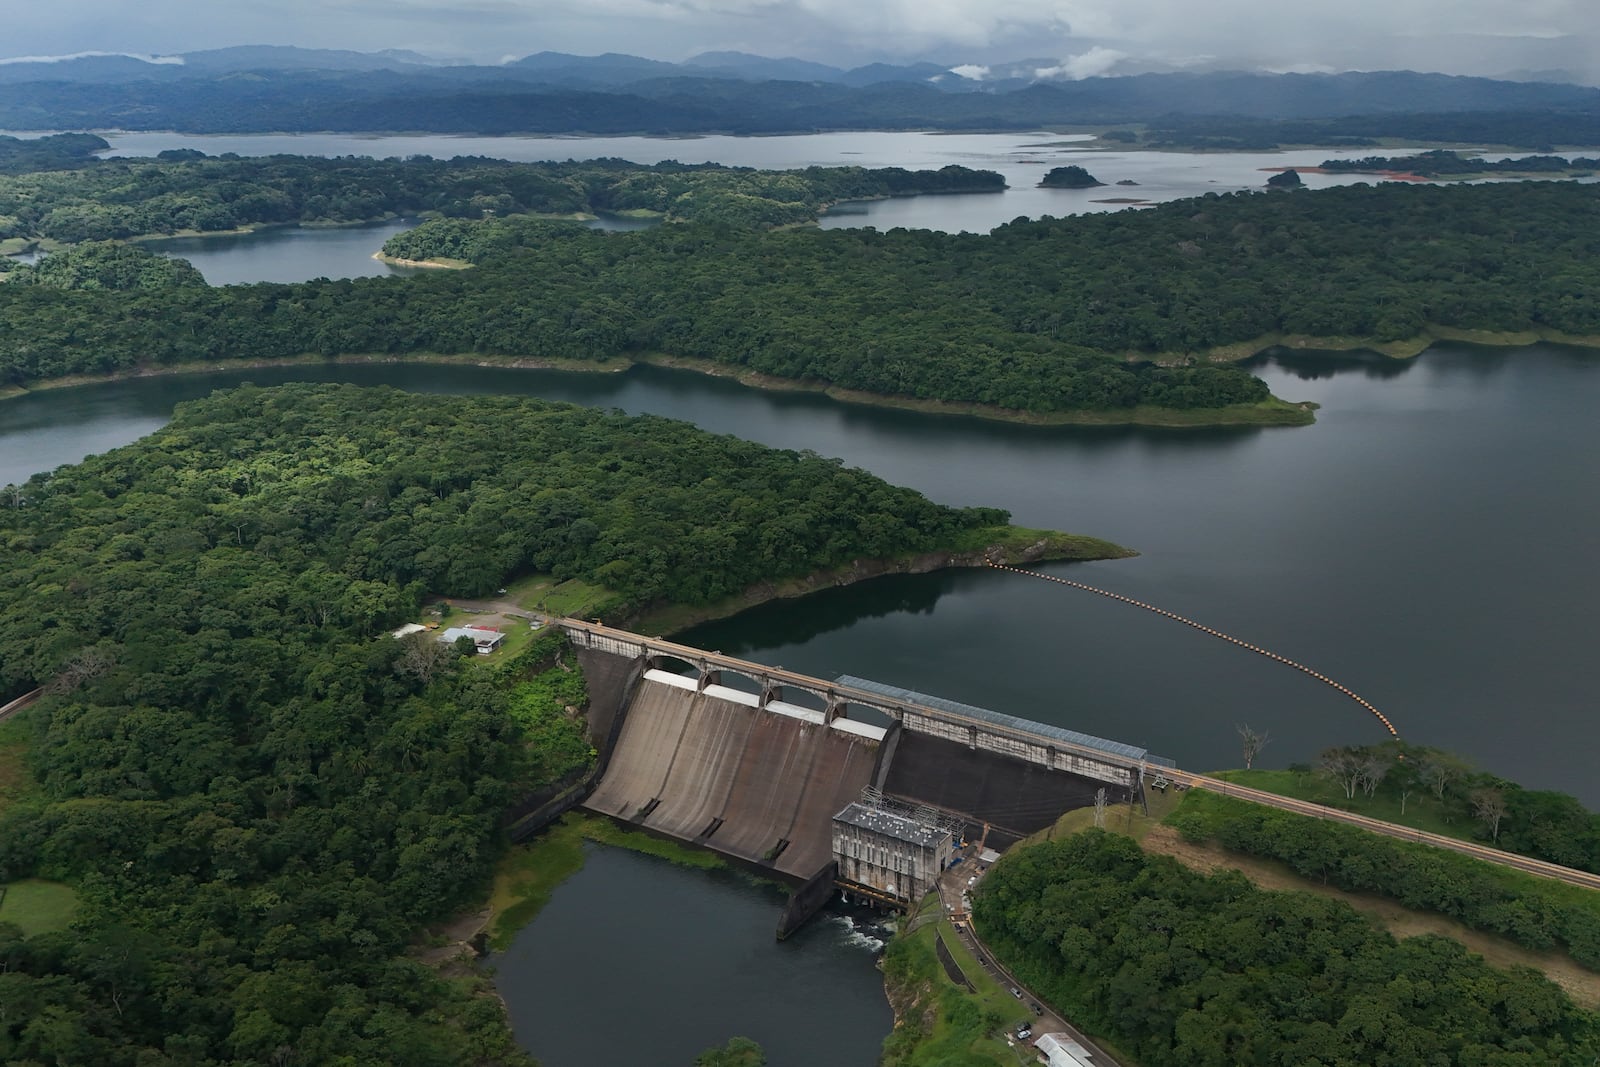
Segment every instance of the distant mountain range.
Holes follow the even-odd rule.
[[[1556,124],[1533,122],[1540,136],[1510,143],[1581,143],[1600,115],[1600,88],[1416,73],[1273,74],[1256,72],[1153,73],[1074,80],[1039,77],[1059,70],[1049,59],[951,71],[935,64],[874,65],[847,70],[803,60],[713,51],[676,64],[617,53],[586,57],[545,51],[498,66],[455,65],[407,52],[369,53],[251,45],[148,59],[105,55],[0,64],[0,129],[175,129],[194,133],[329,130],[384,132],[660,134],[805,132],[823,129],[1027,129],[1126,124],[1209,124],[1207,137],[1238,140],[1238,134],[1218,131],[1217,122],[1252,123],[1246,137],[1252,145],[1285,139],[1258,124],[1373,118],[1344,127],[1343,138],[1385,136],[1382,115],[1563,115]],[[1478,128],[1516,131],[1518,123],[1492,119]]]

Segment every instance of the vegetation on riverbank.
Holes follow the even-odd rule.
[[[1343,904],[1304,893],[1263,892],[1234,871],[1208,876],[1189,871],[1166,856],[1148,856],[1128,838],[1093,830],[1013,852],[992,870],[975,892],[974,915],[991,947],[1021,979],[1074,1019],[1117,1036],[1146,1067],[1226,1067],[1247,1060],[1357,1067],[1378,1063],[1414,1063],[1431,1053],[1447,1064],[1584,1064],[1600,1049],[1600,1025],[1542,976],[1526,971],[1498,972],[1447,939],[1425,935],[1397,942],[1369,918]]]
[[[555,889],[582,868],[586,841],[654,856],[680,866],[703,870],[726,869],[726,863],[710,851],[692,849],[661,838],[623,828],[607,818],[570,812],[529,842],[509,849],[496,868],[485,926],[488,948],[502,952],[546,905]]]
[[[945,550],[931,553],[903,553],[895,557],[857,560],[843,566],[786,580],[756,582],[734,595],[706,605],[664,604],[647,607],[619,623],[649,635],[671,634],[708,621],[725,618],[772,600],[805,596],[825,588],[838,587],[889,574],[921,573],[954,567],[980,567],[989,562],[1016,564],[1068,560],[1118,559],[1134,556],[1137,552],[1104,540],[1085,536],[1010,526],[967,530]]]
[[[881,960],[886,990],[895,1016],[895,1027],[884,1043],[880,1067],[930,1067],[956,1062],[969,1067],[1016,1067],[1017,1053],[999,1034],[1033,1016],[971,957],[950,926],[936,897],[930,897],[916,914],[907,918],[907,928],[890,940]],[[940,958],[941,946],[962,978],[958,983]]]

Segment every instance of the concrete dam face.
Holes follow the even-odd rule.
[[[925,889],[926,873],[951,859],[937,851],[964,837],[1003,848],[1072,809],[1091,805],[1102,788],[1114,803],[1140,800],[1145,774],[1173,764],[1144,749],[874,681],[845,675],[830,681],[568,618],[559,622],[571,639],[590,685],[589,734],[599,752],[598,779],[582,806],[657,834],[704,847],[800,884],[784,913],[778,936],[783,937],[826,901],[836,886],[889,906],[906,907]],[[724,671],[750,682],[754,693],[721,685]],[[887,727],[849,718],[851,710],[882,717]],[[820,709],[787,702],[784,694],[820,703]],[[670,663],[689,668],[684,675],[659,668]]]
[[[770,700],[763,708],[751,694],[655,670],[647,670],[636,684],[600,783],[584,804],[587,808],[803,880],[812,877],[832,860],[831,818],[871,783],[880,747],[878,739],[826,721],[824,714]]]

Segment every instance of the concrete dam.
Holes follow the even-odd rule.
[[[589,727],[599,758],[598,781],[581,806],[639,828],[701,847],[800,886],[792,905],[803,896],[812,910],[840,887],[893,906],[905,906],[919,861],[902,848],[936,825],[953,838],[985,839],[1002,847],[1051,824],[1065,811],[1091,805],[1102,787],[1114,802],[1139,801],[1145,777],[1173,764],[1142,749],[859,678],[829,681],[576,620],[559,620],[576,649],[590,685]],[[901,836],[862,851],[862,830],[882,823]],[[858,874],[864,861],[881,865],[881,879],[840,878],[841,861]],[[864,798],[884,816],[869,818],[854,810]],[[848,807],[856,828],[841,836],[839,820]]]

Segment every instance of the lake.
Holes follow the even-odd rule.
[[[1085,149],[1090,136],[1047,133],[955,134],[892,132],[848,132],[767,137],[611,138],[472,137],[443,135],[276,134],[207,135],[107,132],[108,156],[151,156],[171,148],[195,148],[210,154],[264,155],[282,153],[318,156],[364,155],[378,157],[482,155],[527,162],[617,157],[647,164],[669,159],[774,169],[848,165],[933,169],[954,164],[1003,173],[1010,188],[1000,193],[928,196],[841,204],[819,221],[822,228],[901,227],[983,233],[1018,217],[1062,216],[1124,209],[1135,205],[1107,201],[1127,199],[1160,202],[1209,193],[1261,188],[1274,167],[1314,166],[1329,158],[1368,155],[1373,149],[1298,149],[1284,152],[1206,153]],[[416,268],[393,267],[370,258],[384,240],[416,223],[395,220],[366,226],[328,229],[275,228],[244,235],[232,234],[160,241],[152,249],[190,259],[211,284],[390,275]],[[1106,185],[1089,189],[1041,189],[1037,183],[1052,166],[1081,165]],[[1374,180],[1371,175],[1304,174],[1309,189]],[[602,219],[590,224],[610,231],[650,225],[636,220]]]
[[[41,392],[0,403],[0,484],[136,438],[162,424],[176,401],[241,381],[340,380],[433,392],[522,394],[683,418],[715,431],[838,457],[947,503],[1006,506],[1021,524],[1102,535],[1141,551],[1138,559],[1045,567],[1187,616],[1321,670],[1379,706],[1409,740],[1455,748],[1508,777],[1600,802],[1586,746],[1595,736],[1588,660],[1600,602],[1600,507],[1592,490],[1600,427],[1590,414],[1600,393],[1600,357],[1548,345],[1505,351],[1443,345],[1405,364],[1378,357],[1283,355],[1254,368],[1281,397],[1323,404],[1315,427],[1267,429],[1034,428],[843,405],[815,395],[762,393],[725,380],[646,367],[615,376],[418,365],[326,365],[147,379]],[[1310,760],[1325,745],[1383,740],[1371,714],[1308,677],[1145,612],[1034,580],[992,572],[963,571],[875,582],[757,610],[686,635],[689,641],[820,675],[857,674],[1140,745],[1201,770],[1237,764],[1236,722],[1271,731],[1268,765]]]

